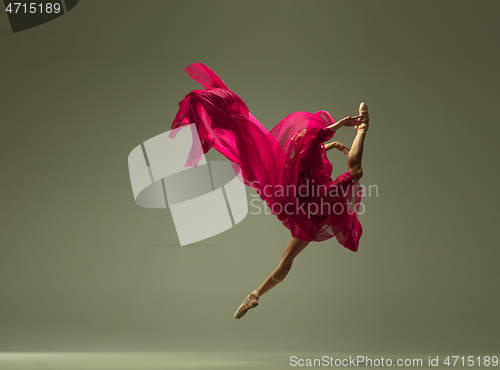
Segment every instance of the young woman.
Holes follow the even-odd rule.
[[[277,267],[259,287],[247,296],[234,315],[238,319],[244,316],[248,310],[257,306],[260,296],[274,287],[286,277],[296,256],[312,241],[322,241],[335,237],[340,244],[352,251],[357,251],[362,229],[357,216],[360,202],[360,189],[358,184],[362,174],[361,162],[364,142],[369,122],[367,104],[361,103],[358,116],[344,118],[336,123],[327,111],[319,111],[315,113],[301,112],[290,114],[269,131],[251,114],[242,99],[226,87],[223,81],[208,67],[200,63],[195,63],[184,69],[190,76],[204,86],[204,90],[193,90],[179,104],[179,110],[172,124],[171,130],[194,122],[201,143],[194,143],[186,162],[186,166],[196,166],[202,155],[213,147],[234,164],[235,172],[241,171],[240,180],[255,190],[292,235]],[[332,167],[325,152],[334,148],[347,155],[348,171],[332,180]],[[350,149],[341,143],[335,142],[324,145],[341,127],[354,127],[357,133]]]

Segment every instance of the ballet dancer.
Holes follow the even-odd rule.
[[[248,295],[233,316],[239,320],[251,309],[257,306],[259,298],[283,280],[289,272],[294,259],[312,241],[320,242],[335,237],[340,244],[351,251],[357,251],[362,228],[357,216],[360,203],[359,181],[363,175],[361,163],[364,141],[369,123],[368,108],[365,103],[361,103],[358,116],[344,118],[336,123],[327,111],[293,113],[283,119],[270,132],[250,113],[247,106],[239,96],[230,90],[215,72],[201,63],[194,63],[185,69],[189,76],[203,85],[204,90],[192,90],[179,104],[179,109],[171,126],[172,130],[195,123],[200,143],[194,142],[186,161],[186,166],[193,167],[197,165],[203,154],[214,148],[232,162],[241,174],[240,180],[256,191],[269,207],[274,215],[290,230],[292,238],[286,247],[276,268],[258,288]],[[348,171],[333,180],[331,176],[333,168],[325,151],[336,149],[347,155]],[[338,142],[323,144],[332,138],[336,131],[343,127],[355,127],[356,136],[350,148]],[[284,193],[278,190],[291,187],[293,191]],[[177,130],[171,132],[170,137],[175,137]]]

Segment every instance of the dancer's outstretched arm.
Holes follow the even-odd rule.
[[[315,150],[326,141],[326,137],[331,136],[327,133],[330,129],[330,132],[334,132],[340,128],[346,126],[357,126],[362,122],[358,120],[364,117],[360,116],[354,117],[349,116],[341,120],[336,123],[325,128],[317,131],[316,136],[305,149],[301,151],[300,156],[307,161],[312,157]],[[333,148],[336,148],[346,154],[349,152],[349,148],[340,143],[334,142],[333,143],[325,144],[325,149],[329,150]],[[304,133],[301,134],[303,137]]]
[[[357,134],[350,149],[348,149],[348,163],[349,171],[351,174],[355,183],[359,181],[363,174],[361,165],[361,161],[363,153],[363,146],[365,137],[369,122],[368,107],[364,102],[360,104],[359,111],[359,115],[355,117],[350,116],[342,119],[334,124],[327,127],[333,132],[342,127],[355,127]],[[343,144],[333,142],[325,145],[326,150],[329,150],[335,147],[344,152],[339,146]]]
[[[357,126],[361,124],[363,119],[363,115],[358,115],[360,116],[352,117],[350,116],[342,119],[334,124],[327,127],[333,132],[334,132],[340,128],[346,126],[348,127],[353,126]],[[345,154],[348,154],[350,150],[348,147],[341,143],[337,142],[332,142],[325,145],[326,152],[334,148],[337,149]]]
[[[327,127],[333,132],[337,131],[340,128],[345,126],[347,127],[351,127],[360,125],[363,121],[363,115],[359,115],[359,116],[352,117],[350,116],[342,119],[334,124]]]
[[[357,126],[361,124],[363,119],[363,114],[355,117],[351,117],[351,116],[344,118],[332,125],[327,127],[333,132],[344,126],[350,127],[351,126]],[[334,148],[337,149],[345,154],[348,154],[350,150],[348,147],[341,143],[337,142],[332,142],[325,145],[326,152]]]
[[[344,153],[344,154],[348,154],[350,150],[348,147],[341,143],[337,142],[333,142],[325,144],[324,144],[326,152],[327,151],[328,151],[335,148],[336,149]]]

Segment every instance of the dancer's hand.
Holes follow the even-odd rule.
[[[363,123],[363,116],[361,115],[353,117],[351,117],[351,116],[344,118],[337,122],[343,126],[350,127],[357,126]]]
[[[350,150],[348,147],[341,143],[337,142],[333,142],[325,145],[325,147],[326,151],[330,150],[334,148],[344,153],[344,154],[348,154]]]

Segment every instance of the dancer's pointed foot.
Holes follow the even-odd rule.
[[[256,290],[248,295],[233,316],[237,319],[239,319],[245,315],[248,311],[248,310],[253,308],[257,306],[258,304],[259,295]]]
[[[355,125],[355,130],[359,132],[361,130],[365,132],[368,130],[369,124],[369,119],[368,108],[366,104],[367,103],[362,102],[359,107],[359,115],[363,117],[363,121],[360,125],[356,126]]]

